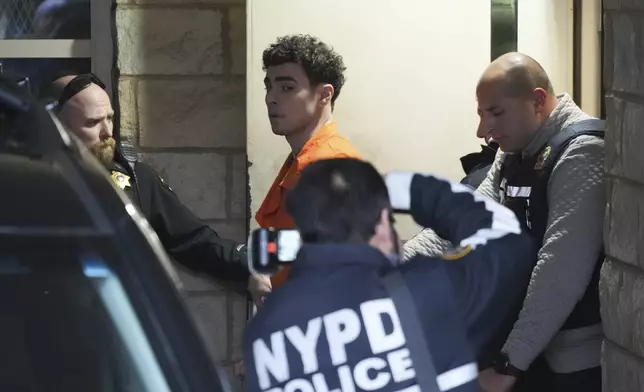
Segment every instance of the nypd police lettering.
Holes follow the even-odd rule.
[[[374,391],[391,385],[389,389],[395,389],[395,384],[414,379],[415,373],[397,312],[391,299],[386,298],[367,301],[361,304],[359,313],[351,309],[341,309],[309,321],[304,331],[297,325],[272,333],[269,343],[260,338],[253,342],[254,363],[260,389],[267,392],[353,392],[357,390]],[[347,356],[348,347],[357,340],[363,330],[373,355],[354,364],[349,364]],[[289,360],[292,364],[300,360],[306,377],[291,379]],[[318,355],[328,355],[335,370],[321,369]],[[294,347],[298,355],[287,357],[287,342]],[[326,342],[329,349],[328,354],[317,354],[327,350],[318,350],[319,342]],[[407,392],[420,392],[419,387],[415,385],[401,390]]]

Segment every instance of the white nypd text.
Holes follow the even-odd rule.
[[[415,379],[415,373],[397,312],[391,299],[385,298],[367,301],[361,304],[359,313],[352,309],[346,308],[309,320],[304,331],[297,325],[272,333],[268,342],[263,339],[254,340],[252,348],[259,387],[266,392],[344,392],[387,390],[394,390],[397,383],[405,382],[404,392],[416,392],[421,390],[415,384],[408,381]],[[364,330],[372,355],[352,362],[348,360],[348,347],[357,340]],[[300,360],[304,375],[291,375],[289,363],[296,363]],[[327,356],[322,362],[326,368],[321,370],[319,354]],[[293,347],[290,351],[291,357],[287,357],[287,342]],[[329,348],[320,350],[318,346],[320,342]]]

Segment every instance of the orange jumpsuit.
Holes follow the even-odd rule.
[[[255,218],[260,227],[264,228],[289,229],[295,227],[294,222],[287,212],[285,203],[286,191],[292,187],[299,178],[304,167],[313,162],[320,160],[334,158],[362,158],[354,147],[344,138],[337,133],[337,126],[335,122],[330,122],[318,130],[305,144],[295,159],[289,155],[256,214]],[[271,279],[273,289],[285,281],[291,268],[285,267]]]

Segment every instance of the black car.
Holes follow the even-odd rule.
[[[77,391],[108,392],[170,392],[230,391],[223,371],[214,365],[202,343],[195,325],[180,295],[181,284],[157,237],[139,211],[112,183],[98,161],[56,122],[55,118],[14,82],[0,77],[0,392]]]

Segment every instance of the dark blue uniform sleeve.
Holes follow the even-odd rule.
[[[431,228],[442,238],[449,240],[456,246],[476,248],[496,239],[500,239],[507,235],[521,233],[520,225],[515,215],[512,211],[490,199],[473,191],[465,185],[431,176],[424,176],[416,174],[412,178],[410,186],[410,212],[415,221],[422,226]]]
[[[142,205],[147,204],[147,208],[142,208],[168,254],[181,264],[195,271],[206,273],[218,279],[238,283],[246,283],[249,275],[246,265],[244,249],[238,250],[239,244],[233,241],[221,238],[214,230],[195,216],[177,197],[168,185],[147,165],[138,162],[136,171],[139,181]]]
[[[417,256],[408,261],[414,274],[428,274],[440,264],[451,280],[457,307],[462,314],[468,330],[468,336],[478,358],[507,325],[509,319],[516,316],[516,310],[521,304],[533,267],[536,244],[527,233],[523,233],[515,214],[507,208],[484,196],[474,192],[464,185],[435,177],[416,174],[407,180],[409,187],[408,209],[417,223],[435,230],[437,234],[460,247],[440,258],[431,258],[424,256]],[[394,193],[395,202],[401,201]]]

